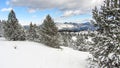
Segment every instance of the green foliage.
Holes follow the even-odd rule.
[[[38,26],[37,27],[35,23],[34,26],[31,21],[29,29],[27,32],[27,39],[31,41],[37,41],[38,37],[39,39],[38,31],[38,29],[39,31]]]
[[[6,39],[15,41],[18,40],[25,40],[25,33],[21,25],[19,24],[15,14],[13,10],[12,9],[8,16],[8,19],[6,23],[4,23],[4,35]]]
[[[77,40],[76,44],[79,48],[80,51],[85,51],[85,47],[84,49],[85,45],[85,37],[83,35],[79,35],[78,37],[77,35]]]
[[[46,18],[41,26],[40,31],[41,29],[41,34],[40,32],[41,36],[41,41],[42,43],[51,47],[59,48],[59,39],[58,41],[59,37],[58,30],[53,20],[50,16],[51,15],[47,15]]]
[[[93,51],[91,52],[93,55],[95,59],[96,57],[98,64],[98,66],[101,68],[113,68],[117,67],[119,68],[120,66],[120,61],[119,57],[116,56],[120,55],[120,38],[119,40],[120,36],[120,0],[105,0],[103,7],[102,5],[99,11],[98,10],[95,6],[95,9],[93,9],[93,17],[95,21],[94,23],[98,25],[99,28],[98,33],[99,33],[95,38],[94,40],[95,44],[94,42],[95,47],[93,47]],[[113,58],[109,58],[113,56],[114,56],[114,57],[118,59],[116,60]],[[110,56],[109,56],[112,52],[114,54]]]
[[[69,47],[68,46],[72,45],[71,43],[72,39],[72,36],[70,34],[64,33],[62,34],[63,46]]]

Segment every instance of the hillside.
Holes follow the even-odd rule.
[[[82,52],[74,50],[70,48],[64,47],[61,48],[63,49],[58,49],[50,48],[42,44],[28,41],[8,41],[3,38],[0,38],[0,45],[1,43],[0,48],[0,68],[86,68],[87,62],[86,58],[87,59],[89,55],[90,54],[86,52]]]

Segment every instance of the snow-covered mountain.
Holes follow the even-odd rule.
[[[89,22],[81,23],[58,23],[57,21],[56,26],[57,26],[59,31],[72,31],[76,32],[83,31],[92,30],[92,31],[96,30],[96,26],[95,28],[94,25]],[[25,25],[24,27],[26,30],[29,29],[29,25]]]
[[[77,27],[72,24],[59,23],[57,23],[56,26],[57,26],[59,30],[64,29],[69,29]]]
[[[58,26],[59,31],[71,31],[76,32],[83,31],[92,30],[92,31],[96,30],[96,26],[95,28],[94,25],[88,22],[84,22],[86,23],[56,23],[57,28]]]

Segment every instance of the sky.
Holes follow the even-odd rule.
[[[62,23],[66,22],[70,22],[81,23],[88,21],[92,19],[92,9],[96,6],[100,6],[103,2],[103,0],[0,0],[0,20],[7,20],[8,15],[11,9],[13,9],[16,14],[17,19],[18,19],[20,24],[25,25],[29,25],[30,23],[31,22],[35,24],[39,24],[38,25],[42,23],[46,16],[47,15],[49,14],[53,19],[56,22]]]

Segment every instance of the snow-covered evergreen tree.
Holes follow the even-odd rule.
[[[25,34],[24,30],[20,24],[19,24],[14,11],[12,10],[11,10],[8,16],[8,19],[6,23],[4,23],[4,35],[6,39],[15,41],[18,40],[25,40]]]
[[[2,35],[2,24],[1,26],[2,22],[0,19],[0,38]]]
[[[120,68],[120,58],[119,60],[120,56],[119,58],[120,52],[120,0],[105,0],[104,3],[104,5],[102,5],[100,10],[98,12],[98,10],[95,6],[95,9],[93,9],[93,17],[95,21],[95,22],[99,28],[98,32],[99,34],[94,38],[95,46],[94,46],[92,51],[91,52],[94,58],[95,62],[97,62],[98,66],[98,68]]]
[[[1,21],[0,19],[0,36],[3,36],[4,32],[4,31],[3,27],[5,22],[7,21],[3,20]]]
[[[63,32],[62,35],[62,40],[63,44],[61,45],[68,47],[70,47],[72,44],[72,37],[69,33],[65,32]]]
[[[57,48],[59,48],[59,44],[60,46],[59,42],[58,38],[59,39],[58,29],[55,24],[53,20],[50,15],[47,15],[46,18],[41,26],[40,31],[41,29],[41,34],[40,32],[41,36],[41,42],[46,45]]]
[[[86,42],[85,35],[80,34],[80,35],[77,36],[76,45],[78,50],[83,51],[87,51],[87,46],[86,48],[87,43]]]
[[[35,23],[34,26],[31,21],[29,28],[29,30],[27,32],[27,39],[32,41],[36,41],[38,39],[37,28],[38,28]]]

